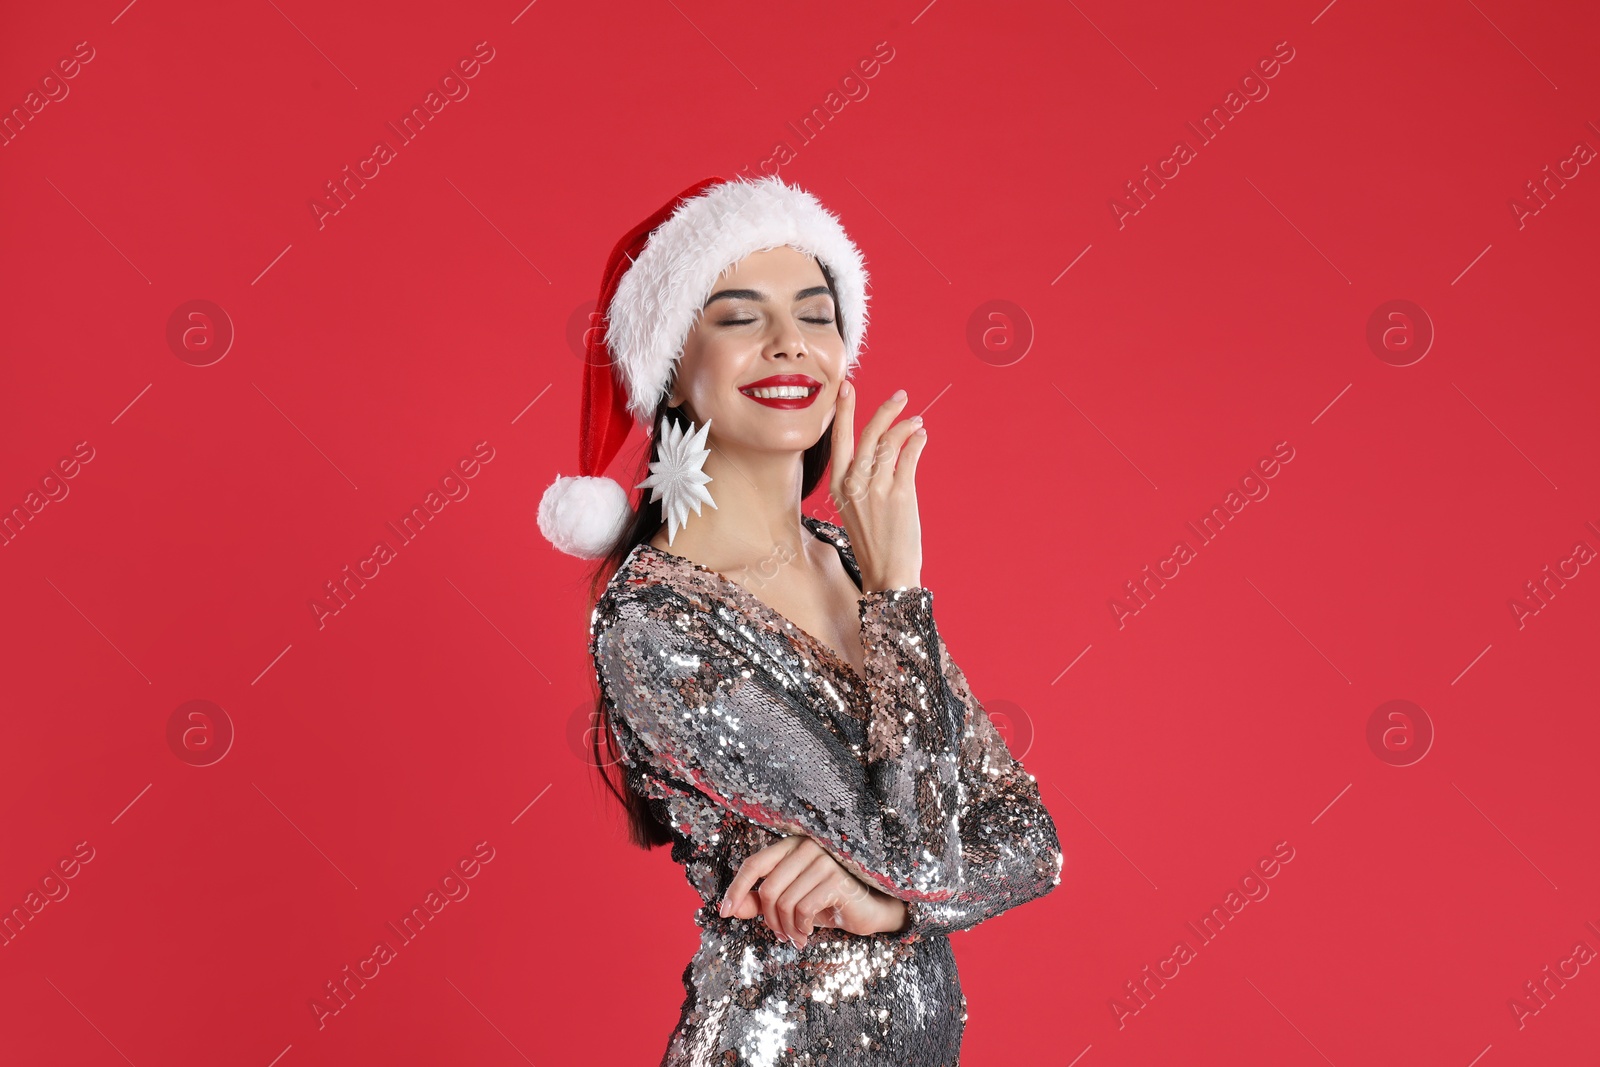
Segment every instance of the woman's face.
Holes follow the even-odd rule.
[[[830,425],[845,364],[845,342],[836,324],[837,312],[818,261],[790,246],[753,253],[723,272],[687,338],[669,400],[684,407],[698,425],[712,419],[710,435],[725,444],[754,450],[802,451],[816,444]],[[791,399],[797,390],[791,386],[780,391],[788,396],[758,398],[755,394],[790,382],[805,388],[804,395]]]

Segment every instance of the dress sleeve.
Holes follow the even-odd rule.
[[[1049,893],[1059,882],[1064,859],[1052,817],[1044,806],[1036,779],[1013,755],[941,640],[938,647],[951,698],[965,710],[965,725],[960,749],[959,828],[963,858],[963,878],[954,895],[941,901],[908,901],[908,920],[902,935],[945,933],[968,929],[988,918]]]
[[[808,835],[865,883],[908,902],[959,901],[963,878],[962,836],[957,829],[964,708],[950,697],[940,665],[931,591],[919,586],[864,593],[858,606],[871,708],[864,753],[846,742],[814,707],[816,696],[764,644],[746,616],[717,605],[706,607],[665,585],[651,583],[616,596],[609,590],[591,619],[591,650],[611,723],[626,762],[642,763],[662,780],[693,789],[771,831]]]

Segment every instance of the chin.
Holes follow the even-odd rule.
[[[747,435],[742,435],[741,440],[748,443],[748,447],[753,451],[781,453],[802,453],[815,445],[820,439],[820,434],[812,430],[777,433],[769,429],[765,432],[758,431]]]

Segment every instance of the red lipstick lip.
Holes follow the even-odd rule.
[[[821,383],[806,375],[796,374],[781,374],[772,376],[738,387],[741,394],[759,404],[777,409],[800,409],[810,406],[821,393]],[[750,395],[746,390],[777,386],[802,386],[809,390],[806,396],[799,398],[759,398]]]
[[[788,373],[775,375],[740,386],[741,390],[751,388],[793,385],[812,387],[820,387],[820,383],[808,375]]]

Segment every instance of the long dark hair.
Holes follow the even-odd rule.
[[[593,764],[605,786],[620,802],[628,817],[630,842],[645,850],[673,842],[669,825],[657,816],[649,800],[636,792],[622,772],[621,755],[609,726],[609,710],[602,695],[598,697],[591,719],[593,742]],[[659,503],[647,505],[648,494],[641,490],[634,494],[631,515],[619,537],[592,573],[589,597],[591,612],[607,583],[634,548],[651,540],[663,525]],[[672,389],[665,390],[650,423],[651,430],[648,448],[639,463],[637,477],[629,479],[635,485],[649,476],[649,463],[657,459],[662,417],[686,429],[690,417],[681,407],[667,404]],[[801,500],[808,498],[825,474],[832,457],[832,433],[824,433],[817,443],[803,453]],[[833,276],[826,265],[817,260],[833,300],[835,324],[841,336],[846,336]]]

